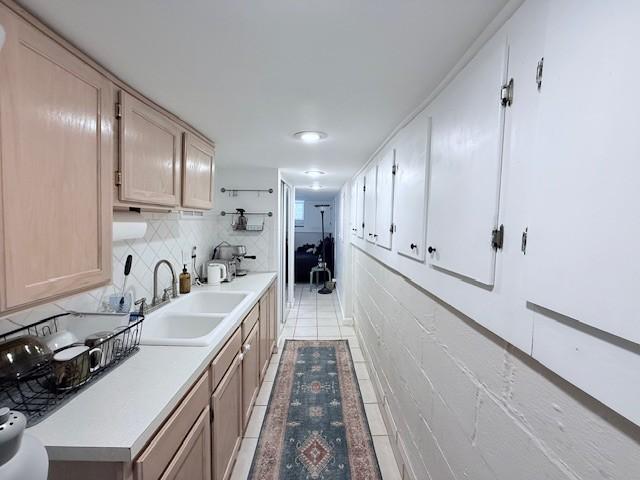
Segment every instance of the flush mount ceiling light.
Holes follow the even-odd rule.
[[[306,143],[316,143],[326,138],[327,138],[327,134],[323,132],[317,131],[301,131],[294,134],[294,138],[298,139]]]
[[[325,187],[322,186],[318,183],[313,183],[310,188],[315,191],[320,190]]]
[[[319,170],[309,170],[304,172],[307,175],[314,177],[318,177],[326,174],[326,172]]]

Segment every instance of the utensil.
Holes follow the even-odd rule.
[[[81,346],[73,346],[57,352],[53,357],[52,364],[55,377],[55,383],[58,390],[67,390],[75,388],[83,384],[89,378],[90,374],[100,368],[102,353],[101,348],[91,348],[83,345]]]
[[[132,263],[132,255],[128,255],[125,264],[124,273],[124,277],[122,290],[122,294],[119,305],[118,311],[122,312],[124,310],[125,302],[125,290],[129,274],[130,274]]]
[[[51,350],[40,338],[30,335],[25,335],[0,344],[0,379],[9,380],[16,380],[22,378],[30,372],[50,361],[52,354]]]

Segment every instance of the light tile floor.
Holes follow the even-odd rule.
[[[393,454],[391,444],[365,363],[354,329],[343,324],[335,292],[329,295],[321,295],[309,290],[309,285],[302,284],[295,287],[295,305],[288,313],[286,322],[283,328],[283,339],[348,339],[371,433],[383,480],[400,480],[401,476]],[[279,354],[273,356],[250,419],[232,475],[231,480],[246,480],[248,476],[255,451],[280,358]]]

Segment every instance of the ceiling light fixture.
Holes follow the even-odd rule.
[[[326,138],[327,134],[323,132],[317,131],[301,131],[294,134],[294,138],[298,139],[306,143],[316,143]]]
[[[318,177],[326,174],[326,172],[319,170],[309,170],[304,172],[307,175],[314,177]]]
[[[315,191],[320,190],[323,188],[319,183],[315,183],[311,185],[311,189]]]

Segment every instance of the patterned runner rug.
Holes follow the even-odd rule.
[[[250,480],[344,480],[382,480],[347,340],[304,341],[300,340],[287,340],[283,352],[249,476]]]

